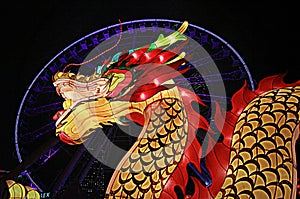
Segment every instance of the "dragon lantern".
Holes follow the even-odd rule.
[[[143,127],[140,134],[131,148],[118,164],[107,188],[105,198],[151,198],[156,199],[191,198],[195,199],[204,198],[296,198],[296,177],[295,142],[299,135],[300,101],[300,82],[289,84],[284,83],[283,79],[284,75],[277,75],[264,78],[256,90],[249,90],[246,83],[233,96],[231,102],[232,106],[231,110],[223,110],[216,101],[216,110],[213,116],[216,128],[210,128],[210,121],[194,109],[192,104],[196,103],[202,106],[207,106],[201,99],[190,90],[179,86],[174,78],[188,72],[188,59],[182,49],[186,41],[185,33],[189,23],[185,21],[176,31],[166,37],[160,35],[157,40],[148,45],[118,53],[95,69],[94,73],[89,75],[63,71],[57,72],[53,77],[53,83],[58,94],[64,98],[63,110],[57,112],[53,117],[56,121],[56,135],[64,142],[71,145],[83,144],[89,135],[93,134],[97,128],[116,123],[122,126],[124,118],[131,120]],[[203,157],[204,146],[201,139],[202,135],[208,136],[208,144],[214,148]],[[216,131],[220,132],[219,140],[214,139]]]

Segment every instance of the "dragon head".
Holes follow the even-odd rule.
[[[53,77],[53,83],[58,94],[64,99],[63,106],[63,110],[58,111],[53,118],[56,122],[56,135],[64,142],[71,145],[83,143],[90,134],[97,128],[117,122],[121,123],[120,118],[133,112],[144,113],[138,108],[134,111],[131,102],[139,103],[152,97],[160,91],[168,89],[175,86],[170,84],[170,80],[187,70],[177,69],[186,63],[184,52],[166,50],[170,45],[181,40],[183,41],[187,39],[182,33],[186,30],[188,23],[184,22],[178,30],[166,37],[159,35],[158,39],[154,42],[141,48],[137,48],[115,54],[111,60],[104,63],[95,68],[95,72],[91,75],[83,75],[70,72],[57,72]]]
[[[111,96],[117,85],[124,80],[124,74],[120,73],[110,73],[109,75],[105,76],[99,74],[95,74],[88,76],[67,72],[57,72],[53,78],[53,85],[55,86],[57,94],[64,99],[63,106],[63,110],[58,111],[53,117],[56,122],[56,135],[64,142],[71,145],[76,144],[81,144],[89,134],[93,132],[97,128],[102,127],[102,125],[108,125],[118,121],[118,114],[112,112],[111,104],[109,101],[109,96]]]

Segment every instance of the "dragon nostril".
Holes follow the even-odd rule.
[[[61,115],[66,111],[64,110],[59,110],[61,111],[57,111],[53,117],[52,116],[53,120],[57,120],[60,119],[58,118],[62,116]]]

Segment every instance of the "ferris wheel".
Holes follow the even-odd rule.
[[[26,92],[20,105],[15,126],[15,145],[18,161],[22,163],[34,154],[37,154],[26,170],[21,173],[34,187],[46,197],[54,198],[63,194],[72,186],[79,186],[82,192],[91,196],[95,193],[103,193],[114,170],[100,162],[89,153],[85,146],[69,146],[60,141],[55,135],[55,121],[52,116],[62,107],[63,100],[57,94],[51,78],[55,73],[62,70],[69,63],[82,63],[92,51],[101,51],[98,45],[109,46],[114,45],[120,32],[120,24],[116,24],[98,30],[83,37],[69,45],[49,61],[40,71],[33,80]],[[242,58],[233,47],[219,36],[201,27],[190,24],[185,34],[191,38],[206,51],[209,56],[196,60],[198,66],[201,66],[204,72],[200,74],[190,73],[190,76],[184,77],[202,99],[208,103],[214,99],[223,98],[225,104],[229,109],[231,97],[246,81],[251,89],[255,89],[255,85],[247,66]],[[144,19],[132,21],[122,22],[123,36],[119,48],[127,48],[131,49],[152,42],[162,31],[166,34],[170,31],[175,30],[184,22],[165,19]],[[127,150],[134,142],[134,137],[125,133],[115,125],[103,128],[109,140]],[[226,96],[213,95],[207,91],[207,84],[216,85],[223,82],[226,90]],[[215,64],[220,74],[220,78],[206,67],[212,62]],[[102,54],[101,59],[108,59],[107,54]],[[94,68],[98,65],[91,64],[87,67]],[[106,153],[108,149],[104,149],[99,153]]]

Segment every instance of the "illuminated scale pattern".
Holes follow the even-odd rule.
[[[145,108],[145,123],[147,125],[132,148],[123,159],[119,167],[112,178],[108,188],[110,191],[105,198],[125,198],[130,196],[132,198],[159,198],[162,190],[167,181],[181,159],[187,139],[187,129],[188,125],[186,113],[183,107],[181,98],[177,89],[160,92],[148,100],[144,102],[136,104],[132,103],[132,106],[138,106],[144,110]]]
[[[297,175],[295,154],[294,147],[299,134],[300,106],[300,86],[295,86],[272,90],[259,95],[252,100],[241,113],[235,126],[232,142],[229,166],[225,180],[220,192],[217,198],[249,198],[295,198],[296,192],[295,188]]]

